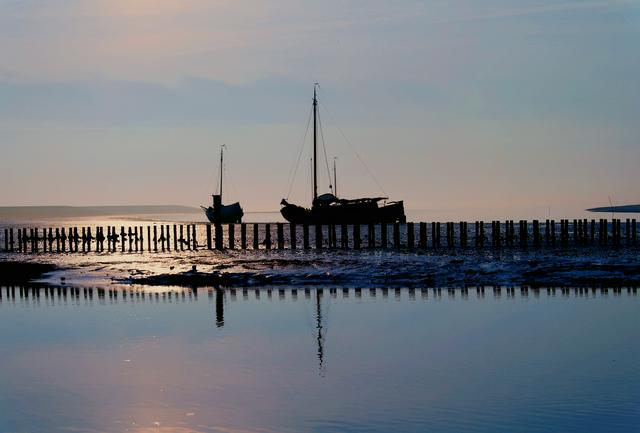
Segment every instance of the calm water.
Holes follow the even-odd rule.
[[[633,291],[519,291],[446,291],[397,289],[335,290],[183,290],[170,288],[119,290],[104,293],[66,290],[24,290],[18,287],[0,291],[0,432],[21,432],[439,432],[627,432],[640,430],[640,317],[640,297]]]
[[[57,263],[62,269],[42,279],[56,288],[0,287],[0,432],[121,432],[156,433],[233,432],[621,432],[640,431],[640,315],[640,297],[634,289],[519,290],[518,286],[532,280],[558,286],[585,286],[584,281],[640,275],[639,249],[579,249],[553,250],[384,251],[212,251],[37,254],[0,254],[0,259]],[[258,276],[274,283],[240,284],[236,290],[192,289],[130,285],[130,277],[190,271],[195,265],[199,271]],[[189,215],[47,219],[43,220],[3,219],[1,227],[140,226],[201,221],[201,215]],[[458,287],[478,284],[517,287],[513,290],[435,290],[427,287]],[[278,215],[258,214],[254,220],[275,221]]]

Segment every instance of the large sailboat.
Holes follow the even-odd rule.
[[[221,205],[220,214],[220,221],[216,221],[216,218],[215,199],[213,205],[208,207],[200,206],[211,223],[241,223],[243,215],[243,209],[238,202],[228,205]],[[222,203],[223,181],[223,171],[224,145],[222,145],[220,155],[220,170],[219,189],[220,203]],[[216,197],[215,193],[212,197]]]
[[[317,82],[314,86],[313,107],[313,156],[312,160],[313,182],[313,199],[311,209],[289,203],[285,198],[281,202],[281,213],[284,218],[291,223],[300,224],[356,224],[406,222],[403,201],[387,202],[388,197],[379,197],[348,199],[339,198],[333,193],[325,193],[318,196],[317,155],[317,121],[318,115]]]

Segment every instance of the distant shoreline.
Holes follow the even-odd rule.
[[[200,212],[198,208],[186,206],[174,205],[125,205],[123,206],[22,206],[0,207],[0,218],[5,217],[69,217],[92,216],[133,215],[148,214],[170,214],[191,213]]]

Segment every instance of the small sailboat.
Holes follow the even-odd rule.
[[[211,223],[241,223],[243,215],[243,210],[239,202],[228,205],[221,205],[220,214],[220,221],[216,221],[215,196],[217,195],[213,194],[214,200],[213,205],[208,207],[200,206]],[[222,203],[223,181],[223,162],[225,145],[221,146],[220,159],[220,174],[219,189],[220,203]]]
[[[311,209],[289,203],[285,198],[281,202],[281,213],[284,218],[291,223],[300,224],[358,224],[406,222],[403,201],[387,202],[388,197],[378,197],[349,199],[339,198],[333,193],[318,194],[317,159],[317,82],[314,86],[313,109],[313,156],[312,161],[313,183],[313,199]],[[335,169],[334,165],[334,182],[335,180]]]

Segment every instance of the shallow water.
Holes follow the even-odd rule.
[[[205,226],[197,225],[199,250],[174,251],[173,225],[197,220],[200,214],[172,215],[117,216],[97,218],[61,218],[38,221],[26,219],[0,221],[1,227],[40,227],[40,235],[44,227],[115,227],[118,233],[133,227],[144,229],[143,251],[138,251],[138,244],[128,240],[117,243],[115,252],[95,253],[95,242],[92,252],[43,253],[27,254],[0,252],[0,260],[16,260],[52,263],[64,269],[41,280],[49,284],[61,284],[62,278],[68,284],[92,287],[105,287],[115,284],[129,284],[141,278],[156,275],[173,275],[195,269],[201,272],[220,273],[235,278],[234,286],[330,286],[366,288],[375,287],[448,287],[478,285],[584,286],[615,286],[640,285],[640,247],[624,243],[621,248],[572,246],[568,248],[552,247],[522,249],[515,247],[496,250],[489,246],[446,249],[442,233],[442,248],[423,250],[368,249],[367,227],[361,227],[363,251],[328,249],[328,227],[324,227],[324,250],[301,250],[302,228],[298,227],[298,250],[264,250],[265,224],[259,226],[259,251],[253,250],[253,226],[247,228],[249,250],[227,250],[223,253],[206,250]],[[160,244],[156,251],[150,251],[146,226],[155,227],[158,235],[171,224],[171,240],[167,252]],[[270,228],[272,242],[276,241],[276,228],[273,223]],[[240,229],[236,226],[236,249],[240,244]],[[0,249],[4,249],[4,230],[0,230]],[[284,229],[285,245],[289,248],[289,232]],[[353,247],[353,227],[349,227],[349,242]],[[311,229],[310,244],[315,245],[315,234]],[[401,244],[406,245],[405,231],[401,233]],[[388,236],[391,243],[393,228],[389,226]],[[380,234],[378,230],[376,244],[380,246]],[[186,280],[180,284],[189,286],[193,283]],[[470,231],[469,245],[474,245]],[[415,226],[417,240],[419,227]]]
[[[3,290],[0,305],[0,432],[56,432],[60,431],[107,432],[493,432],[498,431],[521,432],[636,432],[640,423],[640,375],[636,374],[640,356],[640,299],[634,290],[475,290],[460,291],[391,289],[341,290],[185,290],[168,288],[119,290],[23,289]]]
[[[636,374],[640,358],[639,284],[623,284],[619,281],[640,281],[640,258],[637,248],[575,248],[530,250],[514,248],[423,251],[366,250],[278,251],[197,251],[34,254],[0,253],[0,259],[55,263],[62,269],[42,277],[43,287],[3,287],[0,294],[0,432],[426,432],[602,432],[639,431],[640,375]],[[233,276],[233,284],[195,289],[134,284],[138,278],[164,274],[186,275],[185,286],[194,265],[199,272]],[[30,222],[40,227],[99,226],[130,226],[191,221],[173,217],[60,219]],[[28,220],[1,222],[29,227]]]

